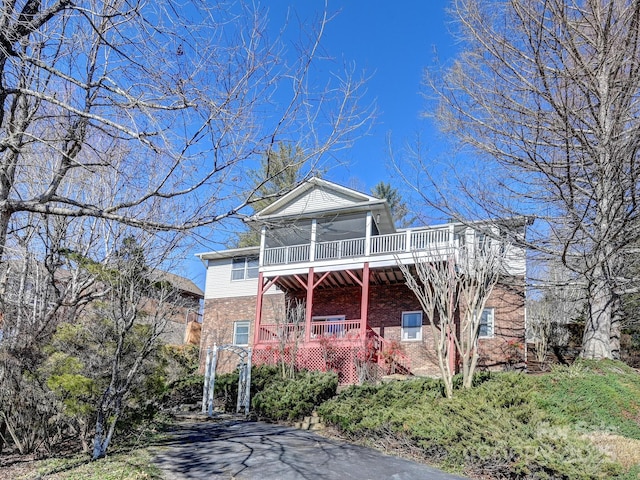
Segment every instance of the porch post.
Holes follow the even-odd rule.
[[[264,290],[263,273],[259,271],[258,278],[258,289],[256,303],[256,310],[254,326],[254,337],[253,346],[257,345],[259,340],[259,336],[260,324],[262,313],[262,306]]]
[[[361,311],[361,332],[363,339],[366,334],[366,330],[368,323],[368,314],[369,292],[369,263],[365,262],[363,267],[362,282]]]
[[[313,300],[314,278],[314,271],[313,267],[310,267],[308,272],[307,285],[307,290],[305,310],[305,343],[309,342],[311,338],[311,328],[312,312]]]
[[[371,247],[371,243],[372,221],[372,214],[369,210],[366,215],[366,219],[365,246],[365,250],[364,254],[368,257],[370,255]]]
[[[449,226],[449,244],[450,252],[454,252],[455,242],[455,226],[452,222]]]
[[[266,226],[263,225],[261,228],[260,242],[259,253],[259,265],[261,268],[264,264],[264,255],[266,239]]]
[[[317,221],[314,217],[314,219],[312,219],[311,228],[310,242],[309,261],[313,262],[315,259],[316,234],[317,228]]]

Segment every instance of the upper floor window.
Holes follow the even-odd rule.
[[[418,341],[422,339],[422,311],[418,311],[414,312],[402,312],[402,317],[401,340]]]
[[[494,308],[485,308],[482,312],[480,323],[478,331],[478,338],[492,338],[494,335]]]
[[[232,281],[249,279],[258,278],[258,274],[259,262],[258,257],[242,257],[238,258],[234,258],[232,262]]]

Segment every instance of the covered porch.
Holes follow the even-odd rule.
[[[367,261],[356,267],[319,272],[310,267],[304,272],[266,277],[262,271],[259,275],[254,334],[254,358],[263,363],[294,362],[298,367],[313,370],[333,370],[338,373],[341,384],[357,383],[362,380],[363,369],[375,367],[383,374],[385,369],[384,355],[386,340],[369,326],[369,285],[405,282],[398,268],[371,269]],[[304,314],[302,318],[272,320],[263,318],[264,293],[276,286],[285,292],[286,299],[304,306]],[[399,367],[405,374],[410,371],[407,359]]]

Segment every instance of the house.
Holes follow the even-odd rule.
[[[201,303],[205,293],[191,280],[185,277],[169,272],[160,270],[152,270],[151,275],[152,280],[167,282],[178,294],[174,313],[167,321],[160,339],[165,343],[175,345],[187,344],[200,345],[201,325],[200,321],[201,309]]]
[[[396,230],[387,201],[314,177],[253,216],[249,221],[262,230],[260,246],[202,253],[197,255],[207,267],[201,348],[228,343],[251,347],[255,363],[273,363],[283,358],[309,369],[332,369],[338,371],[341,383],[356,383],[362,376],[363,363],[375,362],[383,372],[393,369],[397,372],[428,376],[438,376],[438,365],[431,344],[431,332],[418,300],[406,284],[397,262],[412,265],[416,251],[455,254],[462,244],[482,241],[487,234],[485,230],[458,223]],[[524,300],[525,252],[506,241],[508,236],[523,235],[527,220],[521,219],[490,227],[496,238],[505,238],[503,248],[509,248],[507,271],[488,300],[482,318],[478,343],[481,368],[501,368],[524,360],[525,311]],[[227,369],[234,368],[233,359],[228,359]]]

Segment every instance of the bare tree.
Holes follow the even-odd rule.
[[[61,322],[76,318],[87,304],[95,314],[96,299],[102,298],[124,339],[141,317],[136,291],[100,278],[126,225],[140,230],[137,235],[151,236],[165,254],[175,246],[172,230],[185,230],[209,225],[240,214],[260,185],[251,184],[243,173],[280,142],[294,142],[306,152],[299,161],[314,164],[329,150],[345,146],[356,130],[367,123],[370,111],[357,106],[363,80],[356,78],[352,67],[320,86],[308,79],[329,15],[306,25],[292,56],[283,37],[269,37],[266,12],[249,2],[211,2],[194,0],[181,5],[170,0],[154,2],[20,0],[0,6],[0,271],[4,288],[0,301],[2,407],[11,406],[12,390],[3,388],[11,374],[19,381],[38,369],[43,360],[43,349]],[[118,354],[114,358],[114,387],[105,392],[96,434],[96,456],[103,455],[110,441],[130,376],[121,382]],[[12,412],[5,410],[4,420],[13,421]],[[0,434],[6,431],[6,422],[0,421]],[[135,361],[128,373],[139,369]]]
[[[65,252],[72,244],[69,237],[81,237],[81,231],[71,228],[68,221],[62,218],[30,214],[15,236],[15,245],[5,249],[6,261],[2,264],[0,272],[0,288],[4,306],[0,328],[0,418],[0,452],[7,441],[7,431],[20,453],[27,453],[42,447],[48,450],[54,442],[55,430],[60,425],[56,413],[57,406],[39,371],[43,364],[46,356],[43,350],[61,322],[73,321],[92,300],[97,292],[93,288],[95,280],[92,275],[72,269],[70,260],[65,256]]]
[[[582,282],[576,281],[576,275],[566,269],[563,265],[556,261],[547,265],[541,282],[531,288],[527,301],[527,338],[534,343],[536,359],[544,368],[550,349],[566,347],[570,344],[571,330],[571,325],[577,323],[583,315],[586,293],[582,286]]]
[[[181,5],[170,0],[149,2],[38,0],[3,2],[0,12],[0,254],[12,233],[11,220],[25,212],[74,217],[91,216],[156,230],[196,228],[237,214],[248,202],[253,193],[242,172],[280,141],[294,141],[305,153],[304,161],[317,162],[326,151],[344,146],[353,132],[367,122],[369,112],[356,106],[362,84],[349,68],[319,88],[308,77],[329,15],[325,14],[317,24],[306,23],[294,56],[288,54],[282,37],[269,42],[266,13],[249,2],[211,2],[194,0]],[[84,189],[106,183],[117,195],[86,199]]]
[[[455,346],[454,341],[456,312],[458,308],[458,298],[456,294],[456,286],[455,259],[451,255],[434,252],[434,257],[430,258],[429,252],[414,252],[415,273],[401,261],[397,262],[404,276],[407,286],[411,289],[418,299],[429,323],[433,338],[433,346],[437,356],[439,368],[445,389],[446,398],[453,398],[453,377],[455,373],[455,367],[450,360],[455,356]]]
[[[453,397],[453,377],[456,372],[455,360],[458,354],[462,365],[463,388],[471,388],[479,356],[477,340],[481,321],[481,314],[490,295],[504,270],[504,257],[499,242],[486,240],[481,246],[478,242],[467,243],[454,251],[436,249],[417,250],[413,252],[414,267],[397,262],[409,287],[417,297],[430,324],[439,367],[445,387],[445,393],[448,398]]]
[[[609,358],[615,351],[618,326],[615,322],[620,293],[631,286],[621,276],[625,256],[638,239],[640,116],[640,3],[621,0],[606,2],[595,0],[549,0],[544,2],[488,0],[454,0],[452,9],[464,47],[458,59],[443,72],[429,71],[425,80],[437,103],[434,112],[442,128],[459,139],[462,145],[471,146],[479,167],[474,171],[471,158],[445,182],[432,182],[441,192],[435,203],[449,214],[473,219],[472,214],[493,218],[518,214],[536,214],[536,229],[530,229],[528,246],[549,258],[560,259],[566,267],[577,273],[588,294],[589,309],[582,346],[583,358]]]
[[[278,302],[273,308],[276,313],[275,320],[277,331],[278,362],[280,366],[283,379],[294,378],[298,363],[298,352],[299,346],[304,338],[305,314],[305,302],[295,298],[282,302]]]
[[[125,402],[147,357],[156,349],[167,322],[181,310],[180,296],[173,286],[157,277],[147,263],[145,247],[133,237],[126,237],[114,255],[101,264],[96,264],[87,259],[82,267],[94,271],[100,282],[107,290],[102,301],[97,305],[92,313],[98,321],[106,321],[110,327],[112,338],[115,346],[107,358],[109,368],[108,381],[96,409],[96,420],[93,447],[93,459],[105,457],[119,419],[125,408]],[[136,328],[140,332],[138,344],[133,346],[131,339]]]

